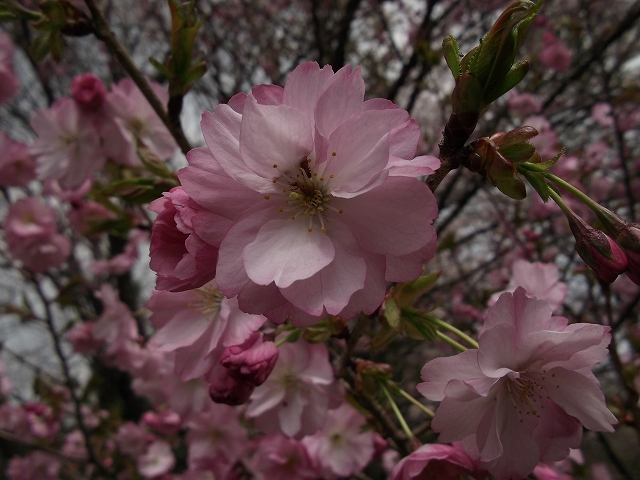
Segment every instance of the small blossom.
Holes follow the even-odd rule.
[[[339,405],[342,395],[339,383],[334,380],[332,367],[328,359],[328,352],[323,344],[309,344],[305,341],[301,340],[295,343],[285,343],[279,347],[280,354],[273,371],[264,384],[256,388],[251,398],[246,415],[256,419],[256,424],[268,434],[279,430],[286,436],[299,438],[316,432],[324,423],[329,408],[337,400]]]
[[[609,328],[593,324],[569,324],[565,318],[553,316],[547,303],[527,297],[523,288],[518,288],[513,294],[505,292],[488,312],[478,337],[479,349],[468,350],[456,356],[436,359],[426,364],[422,371],[423,382],[416,388],[430,400],[441,401],[432,423],[433,429],[440,434],[440,442],[461,441],[464,449],[498,480],[521,479],[531,473],[539,461],[556,461],[568,456],[570,448],[579,447],[583,427],[599,431],[611,431],[616,419],[607,408],[597,380],[590,370],[607,356],[607,345],[610,340]]]
[[[25,143],[15,142],[4,132],[0,132],[0,150],[3,154],[0,157],[0,186],[9,187],[9,186],[26,187],[30,181],[35,178],[35,163],[29,152],[29,148]]]
[[[36,156],[38,178],[44,180],[56,178],[64,189],[72,189],[78,187],[104,165],[105,159],[98,134],[91,122],[84,119],[78,107],[74,101],[68,98],[62,98],[56,101],[48,110],[38,110],[31,119],[31,124],[38,137],[30,152]]]
[[[58,480],[60,470],[62,466],[61,462],[55,457],[45,452],[35,451],[24,457],[14,456],[10,461],[6,473],[9,480]]]
[[[139,473],[145,478],[153,478],[164,474],[170,471],[175,466],[175,457],[168,442],[161,440],[156,440],[148,446],[146,452],[137,459],[137,468]]]
[[[538,59],[542,65],[557,72],[561,72],[567,70],[571,64],[572,54],[565,44],[551,32],[545,32],[543,35],[543,47],[539,54]]]
[[[251,469],[255,476],[256,480],[270,480],[274,479],[283,480],[310,480],[317,479],[319,475],[314,467],[304,444],[294,439],[287,438],[279,434],[273,434],[261,438],[256,452],[250,460]]]
[[[330,411],[321,429],[313,435],[305,437],[302,441],[314,462],[318,464],[325,477],[330,477],[334,475],[344,477],[361,472],[373,457],[374,451],[375,433],[370,430],[362,432],[362,428],[366,423],[364,416],[348,404],[344,402],[339,408]]]
[[[542,101],[540,100],[532,94],[528,93],[520,93],[515,89],[511,91],[508,100],[509,109],[523,117],[527,117],[539,113],[542,109]]]

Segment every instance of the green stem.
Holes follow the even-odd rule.
[[[412,403],[422,411],[430,417],[433,418],[435,414],[434,412],[425,406],[402,389],[398,389],[400,394],[406,399]]]
[[[566,204],[562,199],[559,194],[556,193],[553,189],[549,189],[549,195],[556,203],[567,217],[569,217],[573,215],[573,211]]]
[[[414,438],[413,434],[410,429],[405,420],[399,409],[390,394],[384,383],[380,382],[379,384],[384,394],[399,422],[404,433],[410,440]]]
[[[573,195],[597,214],[601,208],[601,206],[584,193],[574,186],[562,179],[546,171],[545,176],[546,178],[552,181]]]
[[[465,341],[474,348],[479,348],[477,341],[455,327],[442,320],[432,316],[428,315],[423,316],[439,327],[452,333],[460,338]]]
[[[291,340],[289,339],[295,336],[300,337],[300,333],[299,330],[301,329],[296,329],[291,332],[291,333],[275,342],[275,346],[278,347]]]
[[[440,331],[436,331],[436,337],[442,341],[448,344],[454,348],[462,352],[464,352],[468,349],[466,347],[447,336],[441,332]]]

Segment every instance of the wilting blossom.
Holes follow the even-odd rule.
[[[390,480],[417,480],[426,479],[449,480],[457,480],[468,477],[477,469],[476,463],[462,448],[458,443],[452,445],[436,444],[425,444],[400,461],[394,468],[390,475]],[[479,475],[474,475],[473,478],[484,478]]]
[[[35,178],[35,163],[29,152],[29,146],[20,142],[15,142],[4,132],[0,132],[0,152],[2,152],[2,156],[0,156],[0,186],[9,187],[9,186],[26,187],[30,181]]]
[[[246,340],[266,321],[265,317],[245,313],[239,310],[236,299],[226,299],[212,282],[200,288],[183,292],[155,291],[147,305],[153,313],[149,320],[158,330],[152,340],[153,347],[165,352],[175,352],[175,371],[184,381],[210,374],[226,347],[242,344]]]
[[[34,272],[42,272],[60,265],[67,259],[71,251],[71,243],[68,238],[57,232],[55,224],[56,216],[55,210],[47,205],[40,199],[33,197],[24,197],[10,205],[3,227],[8,246],[13,256],[22,262],[25,267]]]
[[[36,111],[31,120],[31,125],[38,137],[31,149],[31,153],[36,156],[38,178],[43,180],[57,179],[63,189],[72,189],[78,187],[95,172],[101,169],[105,161],[105,157],[98,134],[91,122],[86,120],[73,100],[65,97],[58,100],[48,109]]]
[[[371,313],[383,302],[387,281],[410,281],[421,274],[422,262],[434,256],[436,238],[432,222],[437,216],[436,202],[428,187],[414,177],[433,173],[440,163],[435,157],[414,157],[421,131],[409,114],[385,99],[364,101],[364,83],[359,69],[343,68],[334,74],[329,66],[322,68],[312,61],[298,66],[290,75],[284,88],[263,85],[255,87],[249,95],[239,94],[202,117],[201,127],[210,154],[200,153],[178,174],[185,192],[202,207],[233,222],[222,235],[215,279],[226,297],[237,296],[241,309],[253,313],[260,313],[279,323],[290,315],[296,325],[310,325],[328,314],[350,317],[361,311]]]
[[[321,429],[313,435],[303,438],[302,442],[306,447],[313,461],[319,468],[325,478],[331,478],[335,476],[346,477],[360,472],[369,462],[372,458],[374,453],[374,445],[376,434],[372,430],[362,431],[366,423],[364,416],[348,404],[344,402],[339,408],[330,411]]]
[[[131,79],[126,78],[111,87],[111,91],[107,96],[105,108],[108,116],[112,118],[112,122],[104,126],[105,146],[108,156],[118,163],[129,166],[140,166],[141,162],[136,152],[137,140],[141,141],[151,152],[163,160],[171,156],[177,150],[177,145],[170,132],[155,112],[142,93]],[[150,82],[151,87],[162,104],[166,105],[168,101],[168,91],[156,82]]]
[[[261,437],[256,451],[249,461],[251,470],[257,480],[270,480],[274,479],[283,480],[307,480],[317,479],[319,475],[314,467],[304,444],[294,439],[288,438],[278,433]]]
[[[528,295],[547,302],[554,312],[563,304],[567,291],[567,285],[563,282],[559,282],[559,272],[557,267],[554,263],[529,262],[522,259],[514,260],[512,267],[512,276],[506,291],[513,293],[517,287],[523,287]],[[503,292],[497,292],[491,296],[488,305],[494,305]]]
[[[529,298],[521,287],[513,293],[504,293],[488,312],[479,334],[479,349],[471,349],[452,357],[433,359],[422,368],[422,382],[417,389],[430,400],[441,401],[432,424],[441,442],[461,441],[466,452],[499,480],[525,478],[540,461],[547,462],[561,460],[580,444],[583,426],[591,430],[612,432],[617,419],[607,408],[597,380],[590,370],[607,356],[607,346],[610,340],[609,328],[593,324],[569,324],[566,318],[552,316],[551,308],[544,302]]]
[[[255,389],[246,412],[247,417],[256,418],[256,423],[266,434],[280,430],[285,436],[298,438],[315,433],[324,424],[329,408],[335,408],[340,404],[343,393],[339,383],[334,380],[332,367],[329,362],[327,348],[322,344],[310,344],[303,340],[293,343],[285,343],[279,347],[280,354],[273,371],[264,384]]]
[[[545,32],[542,39],[543,43],[543,47],[539,54],[538,59],[542,65],[557,72],[561,72],[567,70],[571,63],[572,53],[561,40],[556,37],[552,32]]]
[[[0,104],[6,103],[12,100],[18,92],[20,87],[19,82],[13,71],[13,63],[15,48],[8,35],[4,32],[0,30]]]
[[[218,252],[218,248],[203,240],[194,230],[194,225],[202,224],[215,225],[216,218],[200,207],[187,195],[181,187],[176,187],[151,203],[148,209],[159,214],[152,227],[150,251],[150,268],[157,273],[156,287],[158,290],[183,291],[201,286],[214,278]]]

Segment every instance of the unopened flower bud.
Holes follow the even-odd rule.
[[[627,269],[628,263],[627,257],[620,247],[609,237],[604,233],[590,226],[581,218],[574,214],[568,217],[569,223],[573,234],[576,239],[576,250],[583,260],[592,268],[599,278],[606,282],[610,283],[616,280],[617,276],[622,273]]]
[[[240,405],[246,403],[254,390],[254,387],[238,381],[233,378],[225,371],[210,381],[209,394],[212,400],[216,403],[221,403],[233,406]]]
[[[74,100],[82,110],[89,111],[97,111],[103,104],[107,95],[107,91],[101,79],[91,73],[87,73],[73,78],[70,87],[71,93]]]
[[[267,378],[272,371],[278,358],[279,353],[277,348],[273,342],[264,342],[260,333],[254,332],[246,341],[239,345],[232,346],[225,349],[220,359],[221,365],[225,367],[229,376],[239,382],[244,383],[253,387],[261,385]]]
[[[625,226],[615,239],[616,241],[622,248],[628,260],[628,266],[627,275],[630,280],[640,286],[640,223],[632,223]]]

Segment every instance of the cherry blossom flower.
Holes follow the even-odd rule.
[[[47,110],[38,110],[31,119],[31,124],[38,138],[31,148],[31,153],[36,156],[36,169],[38,177],[43,180],[56,178],[64,189],[71,189],[79,186],[95,172],[101,169],[105,161],[105,156],[100,143],[100,138],[92,123],[85,120],[78,107],[72,99],[64,97],[58,100]]]
[[[198,289],[180,292],[155,291],[147,305],[153,313],[149,320],[158,330],[152,340],[152,345],[160,351],[175,352],[175,372],[184,380],[188,380],[212,373],[226,347],[242,344],[246,340],[267,320],[262,316],[247,314],[238,309],[237,300],[224,298],[221,292],[216,287],[216,283],[212,282]]]
[[[542,110],[542,101],[530,93],[521,93],[514,89],[509,93],[508,104],[510,110],[524,117],[538,113]]]
[[[71,243],[69,239],[56,231],[55,223],[56,211],[36,197],[24,197],[10,205],[3,226],[8,246],[12,254],[29,270],[39,273],[58,266],[67,259],[71,251]]]
[[[260,333],[255,332],[243,343],[235,346],[227,347],[221,356],[220,360],[220,364],[226,368],[229,375],[237,380],[251,385],[258,386],[264,383],[273,369],[280,353],[274,343],[269,341],[265,341]]]
[[[104,103],[107,96],[107,90],[100,78],[90,73],[87,73],[73,78],[70,87],[72,97],[81,109],[88,111],[97,111]]]
[[[343,394],[339,383],[334,380],[333,371],[328,359],[328,353],[324,344],[310,344],[303,340],[293,343],[285,343],[279,347],[280,354],[273,371],[264,384],[255,389],[246,412],[247,417],[256,418],[256,424],[266,433],[272,433],[280,430],[285,436],[298,438],[315,433],[324,424],[328,409],[339,405]]]
[[[157,290],[182,291],[199,287],[213,279],[215,275],[218,249],[203,240],[194,230],[194,225],[205,223],[209,225],[215,224],[216,217],[200,208],[196,202],[189,198],[181,187],[176,187],[150,204],[148,209],[159,214],[152,227],[150,254],[150,268],[157,273]]]
[[[407,113],[387,100],[377,99],[363,102],[364,84],[358,67],[352,72],[349,65],[334,74],[329,66],[322,68],[312,61],[294,69],[284,87],[258,85],[249,95],[237,94],[229,103],[203,115],[201,126],[210,154],[189,158],[190,166],[178,173],[186,194],[207,210],[233,220],[229,231],[223,231],[216,271],[216,282],[227,297],[237,296],[242,310],[263,314],[278,323],[291,316],[295,325],[311,325],[328,314],[350,317],[359,312],[372,313],[383,301],[387,281],[411,281],[421,274],[422,262],[431,258],[435,250],[435,231],[431,225],[437,214],[436,202],[428,187],[414,177],[432,173],[440,163],[435,157],[414,157],[421,131]]]
[[[125,422],[119,426],[118,430],[114,437],[117,447],[120,452],[133,458],[138,458],[145,451],[148,444],[153,438],[144,429],[134,422]]]
[[[467,477],[477,469],[476,463],[462,448],[457,442],[452,445],[430,444],[424,445],[400,461],[394,468],[390,476],[390,480],[415,480],[431,478],[441,480],[456,480]],[[474,479],[480,477],[474,475]]]
[[[15,48],[9,36],[4,32],[0,30],[0,104],[6,103],[12,100],[19,91],[20,87],[18,78],[15,75],[13,71],[13,61],[15,50]]]
[[[283,480],[307,480],[317,479],[319,475],[314,467],[304,444],[294,439],[288,438],[277,433],[260,438],[256,453],[251,457],[250,464],[251,469],[255,476],[256,480],[270,480],[274,479]]]
[[[505,291],[513,293],[517,287],[523,287],[528,295],[544,301],[555,311],[559,309],[565,298],[568,286],[563,282],[559,282],[559,272],[557,266],[552,263],[547,264],[539,262],[529,262],[523,259],[516,259],[512,266],[512,277]],[[487,305],[493,306],[503,292],[495,292],[490,298]]]
[[[569,454],[569,449],[579,447],[583,427],[599,431],[611,431],[616,419],[607,408],[597,380],[591,371],[596,363],[606,358],[610,336],[608,327],[591,324],[568,324],[567,318],[553,317],[548,304],[528,297],[522,287],[512,293],[504,293],[488,312],[479,334],[479,349],[468,350],[456,356],[431,360],[422,369],[423,382],[416,388],[430,400],[441,401],[432,424],[434,430],[440,433],[440,442],[461,441],[465,450],[499,480],[524,478],[534,469],[537,463],[560,460]]]
[[[35,162],[29,153],[29,149],[28,145],[19,142],[15,142],[4,132],[0,132],[0,150],[3,154],[0,158],[0,186],[9,187],[9,186],[26,187],[30,181],[35,178]]]
[[[225,478],[236,460],[242,457],[248,445],[246,430],[240,424],[237,411],[227,405],[211,404],[209,409],[193,416],[187,423],[189,430],[186,440],[189,448],[188,459],[189,468],[195,470],[211,470],[216,478]]]
[[[13,480],[58,480],[60,471],[62,464],[56,457],[47,453],[39,451],[35,451],[23,457],[15,456],[10,460],[6,473],[8,479]]]
[[[141,141],[149,150],[163,160],[173,155],[178,147],[169,131],[155,112],[142,93],[131,79],[125,78],[116,85],[112,85],[111,91],[107,96],[105,108],[108,116],[112,117],[113,121],[104,126],[105,145],[108,156],[118,163],[129,166],[138,166],[142,164],[136,153],[137,140]],[[156,82],[150,82],[151,87],[162,103],[166,105],[168,101],[168,91]]]
[[[547,31],[542,35],[543,47],[539,54],[538,59],[542,65],[557,72],[561,72],[566,70],[570,67],[572,56],[571,50],[567,48],[565,44],[552,33]]]
[[[157,477],[171,470],[175,464],[175,458],[173,452],[169,443],[164,440],[156,440],[148,446],[144,454],[138,457],[137,462],[137,468],[139,473],[145,478],[152,478]]]
[[[330,411],[321,429],[313,435],[303,438],[302,443],[306,446],[310,456],[317,465],[325,478],[331,478],[335,476],[346,477],[360,472],[369,462],[372,458],[374,453],[375,432],[370,430],[362,432],[362,428],[366,423],[364,416],[348,404],[344,402],[339,408]]]

